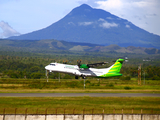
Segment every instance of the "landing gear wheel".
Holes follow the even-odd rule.
[[[81,75],[83,79],[85,79],[87,78],[83,75]]]
[[[75,76],[75,79],[78,79],[78,76]]]

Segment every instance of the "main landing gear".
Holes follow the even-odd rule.
[[[47,83],[48,81],[48,77],[49,71],[47,69],[46,71]]]

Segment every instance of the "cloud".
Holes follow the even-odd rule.
[[[0,22],[0,27],[3,31],[4,32],[0,33],[0,38],[7,38],[7,37],[20,35],[20,33],[15,30],[7,23],[3,21]]]
[[[160,35],[160,29],[159,25],[160,17],[160,0],[46,0],[0,0],[0,21],[2,20],[6,21],[12,25],[12,27],[24,34],[30,32],[44,28],[50,25],[64,17],[67,14],[74,8],[84,3],[90,5],[91,7],[105,10],[117,16],[132,22],[133,24],[150,32]],[[84,24],[82,25],[86,25],[88,24]],[[139,16],[137,17],[134,16]]]
[[[100,27],[106,28],[117,27],[118,27],[118,24],[114,23],[110,23],[106,21],[104,22],[101,24],[100,23]]]
[[[118,24],[114,23],[115,22],[111,23],[108,22],[102,18],[101,17],[98,21],[103,23],[99,23],[101,24],[98,26],[105,28],[118,27]]]
[[[111,20],[115,18],[108,17],[105,19],[110,19]]]
[[[126,28],[130,28],[130,26],[128,25],[125,26]]]
[[[68,22],[69,25],[74,25],[74,26],[76,25],[72,22]]]
[[[101,18],[98,19],[100,20],[93,22],[79,22],[78,24],[81,26],[86,26],[93,25],[97,25],[103,28],[108,28],[106,29],[113,27],[118,27],[118,24],[114,23],[115,22],[111,23],[107,22],[105,19]]]
[[[77,0],[77,1],[79,4],[84,4],[84,3],[87,4],[93,7],[93,6],[96,6],[98,4],[96,3],[97,0]],[[101,1],[102,1],[102,0]],[[103,0],[104,1],[104,0]]]
[[[0,22],[3,20],[8,22],[8,23],[12,24],[12,27],[19,31],[23,34],[37,30],[42,29],[60,20],[74,8],[78,6],[79,4],[76,2],[77,0],[35,0],[0,0]]]
[[[80,27],[81,25],[86,26],[93,24],[93,22],[81,22],[79,23]]]
[[[102,18],[99,18],[98,22],[99,21],[105,22],[106,21]]]
[[[160,18],[160,0],[98,0],[94,2],[97,4],[96,8],[101,9],[103,9],[117,16],[127,20],[130,21],[137,26],[150,32],[153,33],[160,35],[160,27],[157,27],[157,24],[159,24]],[[146,24],[147,23],[149,24]]]
[[[107,9],[114,9],[122,7],[123,3],[122,4],[121,0],[109,0],[107,1],[96,1],[96,3],[102,7],[107,7]]]

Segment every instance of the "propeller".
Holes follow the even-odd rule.
[[[80,68],[81,64],[81,60],[77,60],[78,67]]]
[[[62,64],[67,64],[67,60],[62,62],[64,63]]]
[[[104,65],[108,63],[109,62],[100,62],[100,63],[88,64],[86,65],[89,67],[96,67]]]
[[[82,68],[86,69],[92,67],[96,67],[104,65],[108,63],[109,62],[103,62],[90,64],[81,64],[81,60],[77,60],[77,64],[79,68]]]

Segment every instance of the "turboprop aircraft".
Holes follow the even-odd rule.
[[[81,64],[81,61],[77,61],[78,65],[73,65],[58,63],[51,63],[45,67],[46,71],[49,72],[55,72],[71,74],[75,75],[75,79],[78,79],[78,77],[82,77],[84,79],[87,77],[107,77],[122,76],[122,74],[120,72],[121,66],[122,68],[122,64],[124,60],[125,59],[118,59],[113,65],[108,68],[104,68],[100,69],[93,68],[91,67],[95,67],[97,66],[106,64],[106,62],[97,63],[91,64]]]

